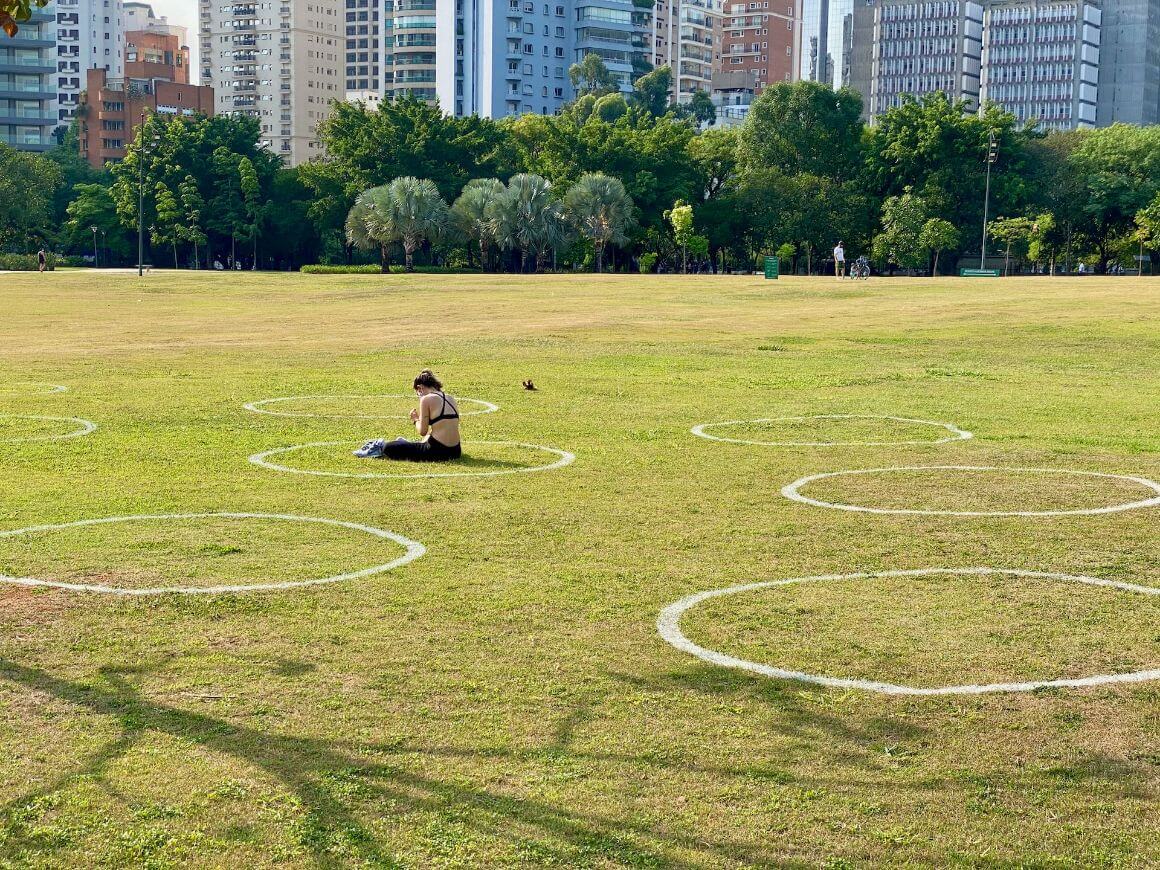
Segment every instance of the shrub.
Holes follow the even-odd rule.
[[[36,271],[38,267],[38,258],[36,254],[0,254],[0,271]],[[52,271],[59,258],[50,253],[47,257],[47,268]]]
[[[658,254],[654,252],[646,252],[639,257],[639,270],[641,274],[646,274],[655,271],[656,266],[658,259]]]
[[[336,265],[313,264],[301,266],[300,272],[308,274],[381,274],[381,267],[377,265]]]

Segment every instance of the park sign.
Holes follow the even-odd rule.
[[[764,258],[764,277],[767,279],[777,279],[779,276],[779,258],[776,256],[768,256]]]
[[[967,268],[962,268],[960,271],[960,277],[999,277],[1001,273],[999,269]]]

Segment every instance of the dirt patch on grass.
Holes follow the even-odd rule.
[[[76,604],[76,596],[61,590],[25,587],[5,584],[0,584],[0,625],[10,626],[37,625],[54,620]]]

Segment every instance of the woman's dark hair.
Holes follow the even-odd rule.
[[[421,386],[437,390],[442,390],[442,384],[436,377],[432,371],[428,369],[424,369],[414,380],[414,387],[417,388]]]

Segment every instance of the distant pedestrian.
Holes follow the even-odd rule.
[[[836,278],[842,278],[845,274],[845,255],[843,243],[840,239],[833,250],[835,272]]]
[[[38,251],[38,272],[44,273],[47,267],[47,257],[46,252],[43,248]]]

